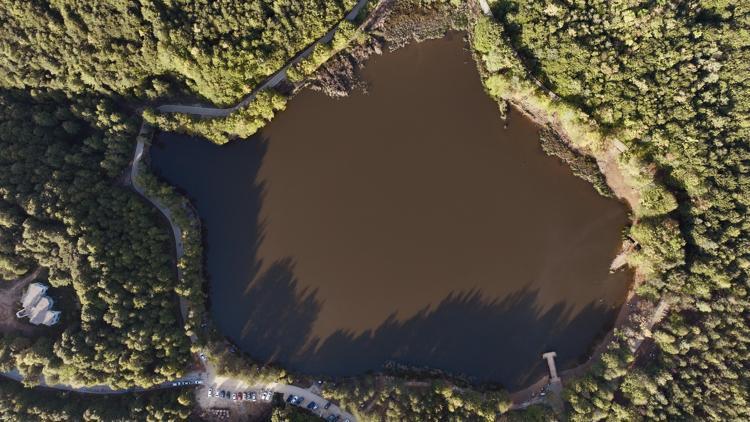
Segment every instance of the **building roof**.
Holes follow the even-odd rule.
[[[37,325],[41,323],[45,320],[47,312],[51,309],[53,303],[52,299],[47,296],[42,296],[30,311],[29,316],[30,322],[35,325]]]
[[[42,324],[49,326],[51,326],[57,323],[59,319],[60,312],[58,311],[48,311],[50,310],[46,311],[44,315],[44,319],[42,320]]]
[[[28,287],[26,292],[22,300],[22,304],[23,308],[29,308],[35,305],[38,300],[46,293],[48,287],[40,283],[31,283]]]
[[[56,324],[58,322],[60,312],[51,310],[55,302],[50,297],[45,295],[48,287],[40,283],[32,283],[29,286],[22,300],[23,308],[15,314],[20,318],[28,316],[31,323],[35,325],[43,324],[49,326]]]

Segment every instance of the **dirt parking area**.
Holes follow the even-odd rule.
[[[20,301],[27,286],[39,276],[42,270],[39,268],[31,273],[19,279],[7,281],[0,280],[0,332],[5,333],[9,333],[13,332],[22,333],[27,335],[32,334],[38,329],[27,322],[29,321],[16,318],[15,314],[20,308]]]
[[[262,391],[250,389],[238,390],[232,390],[227,386],[206,385],[196,390],[197,397],[199,405],[203,410],[203,416],[206,420],[213,421],[243,421],[266,420],[272,409],[271,400],[262,400]],[[232,400],[231,394],[244,393],[254,392],[256,395],[256,401],[246,400]],[[229,398],[217,396],[221,391],[230,392]],[[209,389],[214,393],[210,396],[208,395]]]

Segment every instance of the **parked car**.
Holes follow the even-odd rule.
[[[207,392],[208,397],[212,397],[214,392],[213,388],[211,386],[208,390],[208,394]]]
[[[296,397],[294,404],[299,406],[300,405],[304,402],[304,398],[297,396]]]
[[[326,419],[327,422],[337,422],[340,417],[337,415],[329,415]]]
[[[314,411],[318,409],[319,407],[315,402],[311,402],[307,405],[307,409],[313,410]]]
[[[290,394],[286,400],[286,402],[292,404],[294,402],[295,398],[295,396],[291,395]],[[265,392],[263,392],[261,397],[264,399],[265,399]]]
[[[325,410],[329,409],[330,405],[331,407],[332,402],[330,401],[329,401],[324,405],[324,409],[327,409]]]
[[[257,402],[257,394],[254,392],[250,392],[249,396],[251,401],[255,402],[256,400]]]
[[[225,390],[221,390],[219,396],[221,398],[225,398],[226,396],[226,392]]]
[[[231,399],[234,401],[238,400],[237,399],[237,393],[232,393]]]

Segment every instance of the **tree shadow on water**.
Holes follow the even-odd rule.
[[[172,140],[164,143],[164,149],[154,148],[152,159],[162,176],[189,194],[204,223],[207,245],[206,256],[210,281],[211,313],[218,327],[245,351],[258,360],[279,363],[290,369],[313,375],[354,375],[377,369],[390,360],[417,366],[428,366],[473,377],[478,381],[498,381],[511,390],[523,386],[547,371],[541,353],[553,350],[557,352],[559,369],[571,366],[590,349],[592,342],[613,319],[616,310],[593,302],[577,312],[564,300],[542,304],[539,291],[527,288],[502,298],[491,298],[479,291],[454,291],[439,302],[425,307],[414,315],[402,315],[397,309],[376,327],[359,333],[341,329],[322,339],[313,334],[317,318],[325,304],[317,290],[303,287],[294,275],[294,257],[270,263],[260,262],[256,251],[263,240],[264,222],[259,219],[266,186],[257,176],[269,143],[260,136],[219,147],[197,139],[168,134]],[[362,301],[368,298],[350,298]]]
[[[312,331],[316,316],[323,305],[315,290],[300,288],[294,276],[291,259],[276,264],[256,281],[247,296],[248,306],[253,309],[246,321],[239,344],[258,359],[277,362],[288,368],[313,375],[346,376],[380,369],[385,362],[393,360],[410,365],[434,367],[451,373],[464,374],[478,381],[499,382],[509,389],[521,388],[546,372],[546,364],[541,358],[542,353],[552,350],[558,352],[558,364],[561,369],[573,365],[580,355],[585,353],[603,323],[613,317],[613,311],[603,306],[590,305],[574,315],[564,302],[558,302],[544,310],[540,309],[538,291],[524,290],[499,300],[489,300],[479,291],[453,292],[434,307],[427,307],[407,319],[399,320],[394,313],[376,328],[359,333],[340,330],[325,338],[314,337]]]
[[[284,259],[273,264],[250,285],[244,301],[242,318],[244,325],[241,331],[240,345],[244,345],[250,340],[249,349],[256,358],[266,361],[288,361],[291,357],[290,352],[301,350],[308,341],[312,327],[322,306],[321,302],[316,299],[317,289],[300,288],[293,274],[293,263],[291,259]]]

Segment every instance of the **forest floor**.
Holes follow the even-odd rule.
[[[28,321],[22,320],[15,316],[15,312],[20,309],[20,301],[27,286],[39,276],[42,268],[37,268],[36,270],[21,278],[9,281],[3,281],[0,285],[0,332],[6,333],[13,332],[20,332],[26,335],[32,334],[36,331],[36,327],[32,326]]]

